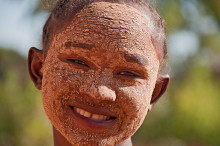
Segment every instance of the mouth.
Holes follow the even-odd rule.
[[[105,121],[115,119],[115,117],[103,115],[91,113],[80,108],[72,107],[70,108],[80,115],[86,117],[84,118],[88,118],[92,120],[99,121]]]
[[[101,108],[89,107],[88,106],[84,107],[78,107],[70,106],[70,110],[71,109],[73,114],[75,118],[75,122],[80,125],[84,127],[85,128],[87,128],[98,131],[103,130],[107,128],[110,128],[115,122],[117,118],[112,113],[107,110]]]

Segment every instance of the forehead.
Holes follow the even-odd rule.
[[[97,48],[105,48],[110,51],[115,49],[122,50],[126,49],[127,51],[131,52],[135,51],[144,52],[153,48],[148,29],[148,23],[146,17],[138,10],[128,5],[124,4],[104,2],[95,2],[85,7],[75,15],[64,31],[58,34],[56,38],[56,42],[60,42],[59,44],[64,46],[68,42],[82,43],[87,44],[93,46]]]
[[[102,19],[105,19],[114,21],[118,22],[123,21],[119,24],[122,25],[125,23],[128,24],[130,24],[134,23],[139,24],[147,22],[143,20],[146,20],[145,16],[138,10],[133,7],[126,4],[115,3],[105,2],[95,2],[91,4],[88,4],[90,5],[84,7],[76,16],[77,17],[81,16],[88,17],[92,17],[94,21],[102,22]],[[123,22],[124,20],[124,23]]]

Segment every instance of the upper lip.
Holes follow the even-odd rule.
[[[70,105],[70,107],[74,107],[82,109],[89,112],[90,113],[95,114],[108,116],[112,117],[116,117],[116,114],[108,109],[103,107],[97,106],[91,106],[85,103],[82,103],[78,102],[73,105]]]

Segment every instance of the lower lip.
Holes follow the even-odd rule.
[[[76,123],[84,127],[85,128],[91,129],[97,131],[102,131],[108,129],[112,127],[116,121],[116,117],[115,119],[107,120],[101,120],[99,121],[93,120],[89,118],[83,116],[78,113],[70,107],[71,110],[75,118],[74,117],[75,122],[78,122]]]

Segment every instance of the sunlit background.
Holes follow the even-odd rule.
[[[168,91],[164,97],[154,106],[152,111],[148,115],[142,126],[133,137],[134,146],[220,146],[220,40],[220,0],[159,0],[155,2],[159,11],[166,21],[167,25],[167,31],[169,59],[169,65],[166,70],[172,77]],[[53,146],[52,129],[48,120],[43,110],[40,91],[36,90],[27,73],[27,65],[26,61],[28,49],[33,46],[41,48],[41,30],[48,16],[48,11],[46,11],[48,4],[45,0],[0,0],[0,146]]]

